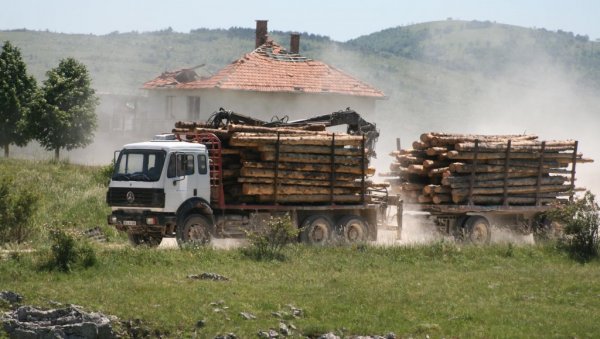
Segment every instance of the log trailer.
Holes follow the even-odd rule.
[[[355,112],[348,109],[311,119],[288,122],[285,118],[266,122],[221,109],[205,123],[189,125],[185,128],[174,128],[173,133],[159,135],[150,141],[128,144],[119,151],[106,199],[112,210],[107,222],[128,234],[131,244],[156,246],[166,237],[175,237],[180,246],[186,243],[206,244],[214,237],[243,237],[246,231],[258,230],[272,216],[289,215],[292,223],[300,229],[300,241],[313,244],[324,244],[338,238],[348,242],[376,240],[378,221],[387,199],[375,200],[371,185],[366,179],[369,170],[368,161],[378,134],[374,125],[366,122]],[[291,133],[300,128],[307,130],[342,124],[348,124],[348,134],[309,132],[316,134],[295,136]],[[326,160],[319,164],[294,163],[294,159],[307,157],[306,152],[322,152],[318,155],[309,155],[308,159]],[[257,135],[230,131],[232,127],[243,130],[280,131],[275,134]],[[253,148],[235,147],[235,140],[244,145],[263,140]],[[320,146],[304,145],[305,140],[313,142],[318,141]],[[225,164],[233,158],[237,160],[228,168]],[[268,160],[254,158],[257,156],[272,156]],[[289,140],[300,144],[289,145]],[[344,144],[345,139],[353,145]],[[301,172],[307,167],[310,172]]]
[[[549,223],[537,217],[542,213],[574,200],[575,191],[584,190],[575,187],[576,164],[580,163],[593,162],[578,152],[578,141],[539,141],[535,135],[465,135],[434,133],[422,134],[419,141],[414,141],[412,149],[402,150],[397,139],[397,151],[391,153],[396,159],[388,175],[395,178],[386,180],[392,183],[392,192],[398,193],[390,203],[397,206],[398,239],[401,235],[404,212],[415,213],[425,212],[430,216],[441,233],[477,244],[489,243],[491,238],[491,225],[507,228],[526,234],[551,231]]]

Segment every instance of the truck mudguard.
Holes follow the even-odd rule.
[[[207,217],[210,222],[214,226],[215,222],[212,209],[209,203],[203,199],[196,197],[194,197],[187,200],[178,208],[177,213],[177,225],[181,225],[187,216],[191,213],[196,213]]]

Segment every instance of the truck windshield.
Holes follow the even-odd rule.
[[[158,181],[161,175],[165,159],[165,151],[149,150],[133,150],[129,149],[121,152],[119,155],[112,178],[112,180],[119,181]]]

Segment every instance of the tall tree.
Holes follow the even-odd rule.
[[[72,58],[60,60],[58,67],[47,72],[47,78],[43,83],[41,91],[41,98],[32,112],[34,116],[33,123],[36,138],[45,149],[55,151],[55,159],[59,160],[61,148],[69,150],[87,146],[93,141],[94,133],[97,126],[95,109],[98,104],[98,99],[91,87],[91,80],[85,65]]]
[[[9,41],[6,41],[2,48],[0,56],[0,144],[4,149],[5,158],[9,156],[9,145],[13,144],[19,146],[25,146],[31,138],[27,123],[29,111],[36,94],[37,88],[37,84],[34,78],[27,75],[25,63],[22,60],[20,50],[12,45]]]

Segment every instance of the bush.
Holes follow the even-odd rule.
[[[95,181],[99,184],[107,187],[110,181],[114,171],[114,169],[115,163],[113,159],[110,164],[103,166],[101,166],[99,170],[95,172],[94,177]]]
[[[39,198],[37,194],[30,188],[26,187],[18,187],[11,178],[7,177],[0,178],[0,244],[12,242],[21,243],[25,241],[32,233],[32,226],[30,220],[30,216],[35,212]]]
[[[77,239],[74,233],[58,228],[52,228],[49,233],[51,242],[50,255],[48,260],[41,265],[43,269],[53,270],[56,269],[62,272],[70,272],[78,265],[87,268],[93,266],[98,262],[94,248],[88,243]]]
[[[600,252],[600,241],[598,233],[600,225],[599,207],[595,200],[595,196],[589,190],[582,198],[561,208],[545,213],[549,219],[563,224],[564,228],[564,236],[560,242],[561,246],[567,250],[573,258],[585,262],[598,257]]]
[[[244,249],[243,253],[250,257],[260,260],[267,259],[267,260],[276,259],[282,260],[284,257],[282,253],[283,247],[291,242],[296,241],[299,231],[293,224],[288,214],[284,216],[278,217],[272,216],[266,225],[265,229],[261,231],[246,231],[246,233],[250,246]]]

